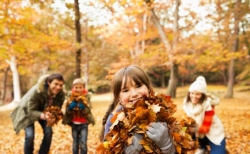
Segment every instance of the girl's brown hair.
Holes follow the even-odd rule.
[[[127,84],[128,78],[131,78],[135,83],[139,85],[143,84],[150,90],[148,91],[152,91],[153,89],[149,79],[146,73],[139,67],[134,65],[129,65],[131,66],[125,67],[116,72],[114,76],[113,77],[111,84],[111,91],[113,94],[113,100],[108,109],[103,119],[102,126],[103,124],[103,127],[100,134],[100,139],[102,142],[104,135],[104,127],[106,123],[108,117],[114,109],[118,104],[119,102],[119,98],[120,92],[123,86]],[[122,85],[122,82],[124,78],[125,80],[124,85]]]

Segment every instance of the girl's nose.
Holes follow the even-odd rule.
[[[137,92],[136,89],[132,88],[134,89],[131,89],[131,93],[132,97],[133,97],[137,96]]]

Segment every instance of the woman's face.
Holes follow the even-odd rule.
[[[139,100],[143,98],[143,96],[148,96],[149,92],[149,89],[143,84],[139,84],[139,85],[134,82],[131,78],[127,78],[127,83],[128,84],[124,85],[125,81],[125,77],[124,77],[122,82],[122,86],[119,97],[122,105],[125,107],[131,107]]]
[[[190,99],[193,104],[195,104],[199,103],[200,100],[202,96],[202,93],[194,91],[193,91],[189,93]]]

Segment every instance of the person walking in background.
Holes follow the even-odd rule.
[[[64,80],[62,74],[53,74],[49,75],[44,75],[39,78],[38,83],[31,88],[22,98],[20,104],[13,110],[11,114],[11,118],[13,123],[14,129],[18,134],[22,128],[25,131],[24,154],[33,154],[34,148],[34,142],[35,132],[34,125],[35,121],[38,121],[42,128],[44,134],[42,142],[39,150],[39,154],[47,154],[49,153],[52,137],[53,131],[51,126],[46,126],[48,122],[53,123],[52,118],[50,118],[51,114],[48,112],[45,113],[44,111],[47,107],[54,106],[61,108],[65,98],[65,95],[63,90]]]
[[[141,68],[132,65],[132,66],[125,67],[119,70],[114,76],[112,82],[113,101],[108,110],[103,120],[103,128],[100,135],[102,141],[106,135],[112,127],[113,123],[111,121],[112,118],[123,109],[125,110],[133,106],[139,101],[145,97],[149,96],[150,92],[154,93],[149,79],[145,72]],[[175,154],[175,147],[172,139],[169,134],[167,124],[164,122],[152,122],[148,127],[146,133],[149,138],[157,145],[163,154]],[[140,142],[143,137],[140,133],[133,133],[132,144],[128,145],[124,149],[125,154],[138,154],[143,148]]]
[[[63,118],[63,124],[67,124],[71,126],[72,132],[73,142],[73,146],[72,148],[73,154],[79,154],[79,152],[82,154],[87,154],[88,149],[87,148],[88,127],[90,123],[94,125],[95,121],[92,115],[87,96],[87,91],[85,88],[85,84],[81,78],[76,78],[73,82],[72,92],[70,97],[68,98],[65,111],[65,114]]]
[[[213,95],[207,94],[207,86],[205,78],[202,76],[200,76],[196,78],[196,80],[189,86],[189,91],[183,102],[183,107],[184,111],[188,117],[192,118],[196,123],[196,127],[194,130],[198,139],[200,147],[199,148],[196,152],[196,154],[204,154],[208,151],[207,147],[209,144],[210,148],[210,154],[225,154],[226,152],[226,145],[225,134],[223,126],[221,121],[217,116],[215,113],[214,106],[218,104],[220,100],[219,99],[219,98]]]

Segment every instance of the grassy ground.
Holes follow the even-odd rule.
[[[227,147],[231,154],[249,154],[250,152],[250,100],[249,102],[250,91],[246,91],[247,87],[235,87],[234,99],[223,99],[222,97],[225,91],[225,87],[221,86],[208,86],[208,90],[216,94],[221,97],[221,102],[219,106],[216,106],[216,113],[222,121],[224,125],[226,133],[226,137]],[[0,114],[1,121],[0,124],[0,146],[0,150],[1,154],[19,154],[23,153],[24,131],[22,131],[17,135],[15,134],[10,120],[9,115],[11,111],[2,111]],[[95,154],[95,149],[98,143],[98,138],[100,130],[102,126],[102,119],[107,109],[111,99],[111,94],[104,94],[102,95],[93,95],[92,99],[93,105],[92,111],[95,117],[96,121],[96,125],[92,126],[92,125],[89,126],[88,147],[89,154]],[[71,150],[72,140],[70,127],[62,125],[63,124],[59,123],[53,128],[54,132],[50,154],[67,154],[72,153]],[[182,117],[184,113],[182,109],[182,101],[186,94],[188,87],[182,87],[177,89],[177,98],[172,100],[177,104],[178,109],[175,115],[178,118]],[[35,149],[36,154],[42,139],[42,131],[39,125],[36,122]],[[167,89],[155,89],[156,92],[164,93]]]

